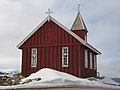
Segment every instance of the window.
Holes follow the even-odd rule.
[[[85,68],[88,68],[88,52],[85,48]]]
[[[92,58],[92,53],[90,53],[90,69],[93,69],[93,65]]]
[[[85,40],[87,43],[87,35],[85,35]]]
[[[37,67],[37,48],[32,48],[31,51],[31,67]]]
[[[62,47],[62,67],[68,67],[68,47]]]
[[[96,71],[97,67],[97,57],[98,56],[94,55],[94,68]]]

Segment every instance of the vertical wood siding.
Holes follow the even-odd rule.
[[[83,53],[81,57],[81,64],[82,62],[81,66],[82,64],[81,71],[81,77],[83,78],[92,77],[96,77],[97,75],[97,70],[94,70],[94,54],[95,55],[97,54],[95,53],[89,49],[83,46],[81,48],[82,53]],[[87,49],[88,51],[88,68],[85,68],[85,54],[84,50]],[[93,69],[90,69],[90,51],[92,54],[92,58],[93,64],[92,62],[93,68]]]
[[[22,51],[22,75],[27,76],[34,72],[38,71],[39,69],[46,68],[50,68],[65,72],[72,74],[78,77],[82,77],[82,75],[81,73],[85,72],[83,67],[84,61],[81,60],[84,60],[84,51],[81,46],[81,43],[74,38],[74,37],[69,34],[64,30],[53,22],[51,21],[49,22],[47,22],[34,33],[21,47]],[[67,67],[62,67],[62,47],[68,47],[69,49],[69,66]],[[33,48],[37,48],[38,51],[37,52],[38,55],[37,66],[36,68],[32,68],[31,65],[31,49]],[[83,76],[85,75],[84,73]]]

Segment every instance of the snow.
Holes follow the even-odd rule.
[[[107,77],[105,77],[105,78],[100,81],[107,84],[115,85],[119,85],[120,84]]]
[[[105,82],[109,81],[107,82],[112,82],[112,83],[114,82],[108,79],[100,80],[95,79],[97,80],[95,80],[91,81],[87,79],[85,79],[79,78],[69,74],[62,72],[57,71],[52,69],[47,68],[43,68],[45,69],[42,69],[37,72],[32,74],[28,77],[22,80],[22,83],[26,81],[27,80],[31,79],[33,81],[25,84],[9,86],[0,86],[0,89],[8,89],[23,88],[47,88],[58,87],[56,88],[63,87],[83,87],[88,88],[90,87],[94,88],[92,87],[97,88],[95,87],[100,88],[113,88],[117,89],[116,88],[120,89],[120,87],[118,86],[114,86],[106,84],[105,83]],[[41,78],[41,80],[37,81],[35,79],[37,78]],[[104,84],[103,82],[104,81]]]
[[[85,79],[79,78],[69,74],[62,72],[57,71],[52,69],[47,68],[43,68],[45,69],[42,69],[37,72],[32,74],[28,77],[22,80],[22,82],[23,82],[29,79],[41,78],[41,80],[39,81],[35,81],[33,80],[32,82],[28,83],[28,86],[33,86],[31,87],[38,86],[42,86],[40,85],[47,87],[52,87],[50,86],[54,87],[57,87],[62,85],[63,87],[63,85],[66,86],[71,86],[86,87],[105,87],[109,88],[111,87],[101,82],[96,81],[98,80],[94,81],[91,81],[87,79]]]
[[[41,78],[41,81],[49,81],[57,79],[65,79],[72,80],[76,80],[80,79],[72,75],[62,72],[62,73],[58,71],[51,69],[47,68],[43,68],[45,69],[42,69],[37,72],[32,74],[28,77],[23,80],[23,81],[27,79]]]
[[[47,68],[43,68],[45,69],[42,69],[37,72],[32,74],[28,77],[22,80],[23,82],[27,80],[28,79],[42,78],[41,79],[39,82],[40,83],[44,83],[55,84],[64,85],[62,84],[67,85],[65,84],[69,85],[68,84],[76,85],[80,85],[78,84],[83,85],[88,85],[88,84],[93,86],[97,84],[98,83],[94,83],[94,81],[92,82],[86,79],[81,79],[72,75],[62,72],[57,71],[52,69]]]

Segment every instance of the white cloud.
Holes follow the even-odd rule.
[[[109,60],[104,61],[100,61],[100,59],[98,63],[99,63],[99,67],[98,65],[99,69],[101,76],[115,77],[119,77],[120,72],[119,74],[120,71],[119,67],[120,63],[120,60],[116,59],[118,60],[111,60],[107,61]]]

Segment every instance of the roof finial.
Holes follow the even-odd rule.
[[[80,14],[80,8],[81,4],[78,4],[78,11]]]
[[[48,14],[48,21],[50,21],[50,14],[54,12],[50,11],[50,9],[47,10],[49,11],[45,13]]]

